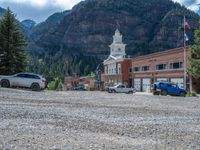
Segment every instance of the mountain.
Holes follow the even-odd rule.
[[[26,38],[27,37],[28,38],[29,33],[31,29],[30,27],[30,23],[33,23],[35,21],[27,20],[21,22],[17,20],[17,22],[19,25],[22,31]],[[3,16],[6,11],[6,9],[0,7],[0,18]],[[29,23],[29,28],[28,26]]]
[[[28,49],[31,53],[35,53],[35,52],[39,53],[39,54],[44,52],[44,49],[43,48],[38,46],[35,42],[40,40],[40,39],[43,35],[44,34],[48,32],[53,29],[56,25],[60,23],[60,22],[65,16],[66,15],[70,13],[70,11],[66,11],[62,12],[59,12],[55,13],[47,18],[45,21],[35,26],[34,27],[30,32],[29,38],[29,42]]]
[[[33,28],[32,33],[31,35],[33,40],[36,41],[39,39],[40,39],[41,36],[53,28],[55,28],[53,27],[60,23],[61,19],[62,21],[63,19],[66,15],[70,13],[70,11],[65,11],[63,12],[59,12],[54,14],[47,18],[47,20],[39,24]]]
[[[36,38],[36,42],[37,46],[41,47],[44,51],[53,53],[59,51],[61,48],[67,50],[65,51],[75,50],[90,56],[97,55],[101,58],[105,58],[109,51],[108,45],[112,42],[112,36],[116,28],[118,27],[124,36],[124,41],[127,45],[127,53],[130,55],[139,55],[181,46],[182,40],[178,29],[181,25],[183,20],[183,14],[185,14],[187,19],[192,25],[192,29],[189,35],[193,38],[193,31],[198,25],[199,16],[193,12],[180,5],[169,0],[122,0],[86,0],[81,2],[77,5],[66,15],[64,17],[60,23],[52,25],[51,24],[40,33],[36,32],[39,38]]]
[[[74,6],[71,10],[64,13],[57,13],[51,16],[44,22],[34,27],[31,33],[31,41],[29,44],[29,49],[34,55],[33,64],[37,64],[41,65],[45,68],[39,71],[36,67],[37,72],[41,73],[45,70],[55,74],[70,74],[74,72],[86,75],[91,70],[95,70],[95,66],[108,56],[110,51],[109,46],[112,42],[112,37],[117,27],[123,35],[124,43],[127,44],[126,51],[128,55],[141,55],[173,48],[183,46],[183,33],[180,29],[183,23],[183,15],[185,15],[187,20],[191,25],[192,29],[187,32],[191,44],[193,41],[194,31],[198,26],[198,22],[200,18],[198,15],[182,6],[181,5],[170,0],[109,0],[85,0]],[[34,62],[35,59],[38,62]]]
[[[30,30],[35,27],[36,23],[35,21],[28,19],[27,20],[23,20],[21,23],[26,29]]]

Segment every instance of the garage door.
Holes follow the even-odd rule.
[[[171,81],[172,82],[178,85],[179,87],[184,88],[184,79],[182,78],[172,78]]]
[[[141,79],[134,79],[134,87],[136,90],[137,91],[141,91]]]
[[[150,92],[151,80],[152,79],[147,78],[145,79],[143,79],[142,86],[143,93],[144,92]]]

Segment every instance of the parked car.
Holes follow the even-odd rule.
[[[118,85],[111,87],[108,88],[108,92],[111,93],[125,93],[130,94],[136,92],[136,90],[132,88],[129,88],[122,84],[118,84]]]
[[[157,82],[153,84],[152,87],[152,91],[154,95],[159,95],[168,96],[166,95],[180,96],[185,97],[187,93],[185,90],[179,87],[178,86],[177,84],[169,82]]]
[[[104,90],[107,91],[108,91],[110,87],[116,86],[117,84],[110,83],[106,83],[104,86]]]
[[[46,79],[44,78],[40,75],[29,73],[19,73],[14,75],[8,76],[0,76],[0,83],[1,87],[9,88],[10,87],[18,87],[29,88],[33,90],[34,91],[39,91],[45,89],[46,85]]]
[[[87,90],[85,86],[81,84],[78,85],[73,87],[73,90],[78,91],[86,91]]]

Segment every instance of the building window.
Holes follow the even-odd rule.
[[[129,73],[132,73],[132,68],[129,68]]]
[[[121,64],[118,64],[118,74],[121,74]]]
[[[142,71],[149,71],[149,66],[143,66],[142,69]]]
[[[170,69],[178,69],[183,68],[183,62],[173,62],[175,63],[170,63]]]
[[[165,70],[166,68],[166,64],[158,64],[160,65],[156,65],[156,70]]]
[[[109,74],[111,74],[111,69],[109,69]]]
[[[139,72],[140,71],[140,67],[134,67],[134,72]]]

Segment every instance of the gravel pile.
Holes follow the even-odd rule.
[[[161,149],[194,150],[200,149],[200,98],[163,97],[161,96],[118,94],[109,94],[105,92],[51,92],[47,91],[39,92],[26,91],[14,89],[8,89],[0,88],[0,149],[15,149],[19,150],[28,149],[53,149],[60,150],[83,149],[89,150],[120,149],[127,149],[148,150],[152,149],[161,150]]]

